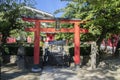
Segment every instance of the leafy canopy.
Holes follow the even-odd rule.
[[[90,20],[90,21],[86,23],[88,24],[82,24],[81,28],[85,28],[89,29],[89,33],[84,35],[84,34],[80,36],[82,37],[81,40],[92,40],[97,41],[98,45],[100,45],[100,44],[104,38],[105,38],[112,34],[118,34],[120,31],[120,20],[119,15],[120,17],[120,0],[74,0],[70,2],[69,2],[65,8],[57,10],[56,12],[55,10],[55,13],[64,12],[64,15],[61,17],[70,18],[76,18],[84,20]]]
[[[23,14],[23,10],[19,8],[23,7],[21,6],[27,6],[25,5],[30,6],[34,5],[33,4],[33,0],[21,0],[23,1],[19,0],[3,0],[5,1],[2,0],[0,3],[0,31],[3,35],[3,42],[5,42],[7,37],[10,36],[11,32],[14,34],[19,32],[19,30],[23,30],[27,23],[25,23],[20,19],[21,17],[22,12]]]

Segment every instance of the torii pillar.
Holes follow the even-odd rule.
[[[40,51],[39,48],[40,42],[39,44],[40,38],[40,32],[46,32],[46,33],[50,32],[59,33],[57,32],[68,33],[74,33],[74,61],[76,65],[79,65],[80,63],[80,33],[88,33],[88,30],[86,29],[79,28],[81,27],[79,25],[86,22],[86,21],[79,20],[75,20],[61,19],[60,22],[63,23],[70,23],[74,24],[74,28],[62,28],[59,30],[55,30],[55,28],[41,28],[40,25],[41,22],[47,22],[51,23],[57,21],[54,19],[37,19],[27,18],[23,18],[24,21],[35,22],[35,27],[31,28],[26,28],[26,31],[32,31],[36,34],[33,35],[35,35],[34,46],[34,65],[35,65],[32,71],[38,71],[42,70],[38,67],[40,58],[39,55]]]
[[[35,65],[39,64],[39,59],[40,61],[39,56],[40,49],[39,51],[40,39],[40,24],[37,20],[35,23],[35,29],[36,29],[34,33],[35,38],[34,36],[35,40],[34,38],[34,63]]]
[[[74,25],[74,61],[76,65],[79,65],[80,63],[80,30],[79,25],[80,24],[76,23]]]

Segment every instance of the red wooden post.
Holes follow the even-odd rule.
[[[77,63],[77,66],[80,62],[80,32],[79,23],[75,23],[74,26],[74,61],[76,65]]]
[[[39,56],[40,52],[39,54],[40,50],[39,51],[40,47],[39,49],[40,41],[40,22],[36,21],[35,24],[35,28],[36,28],[34,36],[35,36],[34,41],[34,63],[35,65],[39,64],[39,59],[40,61]]]

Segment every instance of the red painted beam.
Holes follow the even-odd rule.
[[[62,28],[59,30],[55,30],[55,28],[41,28],[40,31],[42,32],[46,32],[46,33],[50,32],[57,33],[61,32],[62,33],[73,33],[74,32],[74,28]]]
[[[37,30],[36,29],[35,27],[33,28],[25,28],[25,31],[33,32]]]
[[[40,32],[44,32],[48,33],[51,32],[56,33],[60,32],[63,33],[74,33],[74,28],[62,28],[59,30],[55,30],[55,28],[40,28]],[[33,32],[37,30],[36,28],[25,28],[25,31],[29,31],[32,32],[33,30]],[[88,33],[88,31],[89,30],[85,29],[80,28],[80,33]]]
[[[47,19],[49,20],[44,19],[40,19],[28,18],[21,18],[25,21],[32,22],[37,22],[35,21],[42,22],[48,22],[51,23],[56,21],[53,19]]]
[[[80,33],[88,33],[90,31],[87,29],[80,28]]]
[[[39,22],[45,22],[52,23],[56,21],[56,19],[40,19],[28,18],[21,18],[25,21],[32,22],[38,21]],[[60,23],[77,23],[75,22],[80,23],[86,23],[87,21],[86,19],[86,21],[78,19],[59,19]]]

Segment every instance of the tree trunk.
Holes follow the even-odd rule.
[[[103,30],[100,36],[97,41],[96,41],[98,46],[98,50],[100,50],[100,46],[102,42],[106,35],[106,34],[105,30]]]
[[[114,55],[115,57],[119,57],[120,45],[120,40],[119,38],[116,48]]]
[[[104,43],[105,41],[105,47],[103,51],[106,52],[107,52],[107,45],[108,41],[107,43],[108,39],[106,40],[105,38]]]
[[[102,55],[104,54],[100,51],[100,47],[103,40],[106,36],[107,32],[107,29],[103,29],[102,33],[101,34],[96,42],[97,46],[98,46],[98,50],[97,61],[97,66],[102,59]]]
[[[2,38],[2,42],[3,44],[6,43],[6,40],[9,35],[9,30],[7,33],[6,31],[2,33],[3,37]]]

